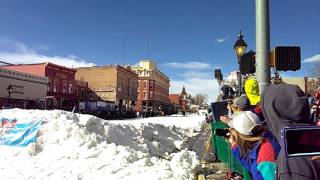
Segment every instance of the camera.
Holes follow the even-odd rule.
[[[280,142],[284,148],[282,148],[282,153],[288,157],[307,156],[311,156],[320,155],[320,143],[319,139],[320,135],[320,127],[312,126],[301,126],[297,127],[287,127],[281,130],[281,137],[282,141]]]
[[[226,128],[222,129],[215,129],[215,135],[225,137],[229,137],[230,135],[229,136],[230,131]]]

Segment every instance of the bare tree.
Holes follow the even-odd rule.
[[[196,94],[193,98],[193,102],[197,105],[201,106],[205,104],[207,104],[208,99],[208,95],[207,94],[203,94],[200,93]]]
[[[312,68],[311,72],[311,76],[315,78],[320,78],[320,62],[317,62],[313,68]]]

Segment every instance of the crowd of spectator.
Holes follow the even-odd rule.
[[[220,116],[220,120],[229,126],[228,133],[224,138],[231,143],[231,150],[234,156],[244,168],[248,170],[254,179],[311,179],[320,179],[320,160],[316,160],[320,157],[314,157],[302,156],[289,158],[283,154],[281,154],[284,144],[281,144],[281,130],[286,127],[320,126],[320,115],[319,110],[320,92],[320,88],[310,97],[306,96],[302,90],[298,86],[285,84],[275,85],[268,86],[260,95],[258,83],[254,77],[250,77],[245,83],[245,93],[239,97],[229,101],[227,107],[228,111],[228,115]]]

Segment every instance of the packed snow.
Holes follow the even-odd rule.
[[[187,149],[187,139],[196,136],[199,132],[204,119],[203,116],[194,115],[182,116],[155,117],[142,119],[120,120],[105,120],[89,115],[77,114],[69,112],[56,110],[50,111],[13,109],[10,110],[0,110],[0,117],[26,119],[24,120],[39,118],[43,120],[42,124],[38,133],[36,142],[30,144],[26,147],[0,146],[0,165],[1,179],[60,179],[76,180],[107,179],[139,179],[143,178],[150,179],[194,179],[194,169],[200,163],[196,153]]]

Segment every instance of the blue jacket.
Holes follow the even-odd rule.
[[[248,156],[240,156],[240,147],[238,146],[232,148],[232,152],[235,157],[240,163],[244,168],[250,172],[254,180],[274,179],[274,174],[269,173],[272,172],[276,173],[275,172],[276,168],[276,163],[267,161],[263,162],[257,163],[259,152],[261,145],[262,144],[256,143],[253,148],[249,152]],[[266,142],[270,142],[272,146],[275,156],[273,158],[275,161],[280,150],[280,146],[277,141],[268,130],[263,136],[266,140]]]

